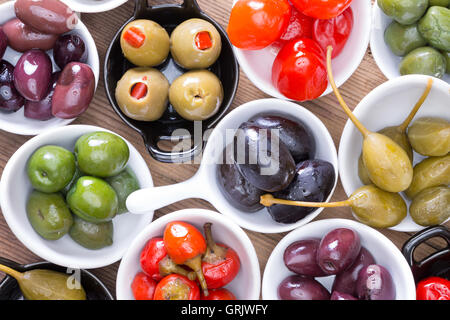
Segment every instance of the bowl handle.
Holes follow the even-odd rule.
[[[403,245],[402,252],[406,259],[411,268],[412,267],[417,264],[421,263],[414,260],[414,252],[417,247],[424,242],[432,238],[441,237],[446,240],[447,244],[447,248],[445,248],[433,254],[432,256],[437,255],[444,251],[448,250],[450,247],[450,231],[444,226],[436,226],[434,227],[430,227],[418,233],[411,238]],[[430,257],[424,258],[429,259]]]
[[[140,16],[148,9],[146,8],[151,8],[151,5],[149,5],[149,0],[135,0],[135,6],[134,15],[135,17]],[[200,8],[196,0],[184,0],[183,3],[183,7],[188,8],[190,8],[198,11],[201,9]]]
[[[185,163],[193,160],[197,156],[199,152],[201,152],[204,145],[204,141],[194,141],[194,145],[189,150],[185,150],[178,152],[165,151],[158,147],[158,144],[162,139],[158,137],[151,139],[144,136],[145,144],[152,157],[156,160],[160,162],[167,163]]]

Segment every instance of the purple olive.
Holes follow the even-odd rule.
[[[331,295],[330,301],[331,300],[359,300],[353,296],[349,294],[343,293],[337,291],[333,291]]]
[[[360,270],[358,278],[356,287],[357,293],[359,299],[372,300],[394,300],[396,295],[396,291],[394,283],[392,278],[388,270],[382,266],[375,264],[367,266]]]
[[[285,300],[330,300],[330,294],[326,288],[321,284],[317,281],[312,278],[296,275],[292,275],[294,276],[289,276],[281,282],[278,288],[278,294],[280,299]]]
[[[0,63],[0,82],[13,82],[14,77],[13,72],[14,74],[14,67],[12,64],[5,60],[1,60]]]
[[[15,88],[13,82],[0,82],[0,110],[8,112],[14,112],[20,109],[24,104],[25,100],[19,93]]]
[[[304,240],[296,241],[287,247],[284,253],[284,262],[287,268],[291,271],[300,275],[315,277],[319,277],[326,276],[326,274],[319,266],[316,259],[317,253],[320,243],[320,239],[308,239]]]
[[[337,275],[333,283],[332,291],[337,291],[342,293],[349,294],[355,296],[357,295],[356,290],[356,283],[360,270],[369,265],[376,263],[371,253],[366,249],[362,247],[359,254],[356,259],[354,263],[346,270]]]
[[[58,36],[51,34],[45,34],[35,30],[16,18],[10,20],[3,25],[3,30],[7,37],[9,46],[15,50],[20,52],[24,52],[33,49],[40,49],[46,51],[52,49],[55,43]]]
[[[72,34],[67,34],[59,37],[56,42],[53,50],[53,54],[55,62],[62,70],[69,62],[86,62],[87,58],[87,52],[85,48],[85,44],[83,40],[78,35]]]
[[[91,68],[85,64],[77,62],[70,62],[62,71],[55,88],[52,100],[52,114],[56,117],[66,119],[71,119],[76,117],[86,111],[94,95],[95,89],[95,77]]]
[[[5,52],[7,48],[8,43],[6,34],[5,33],[1,27],[0,30],[0,59],[2,59]]]
[[[60,72],[56,72],[52,74],[52,76],[46,97],[42,100],[37,102],[31,101],[25,101],[24,112],[25,117],[38,120],[44,121],[53,118],[52,111],[52,99],[58,78],[59,78]]]
[[[21,56],[14,69],[14,85],[21,95],[28,100],[33,101],[39,101],[43,99],[47,93],[52,73],[52,64],[50,58],[44,51],[37,49],[33,49],[26,52]]]
[[[344,271],[353,264],[361,249],[361,245],[359,235],[353,230],[345,228],[339,228],[333,230],[324,236],[321,241],[317,257],[317,261],[322,270],[329,275],[337,274]]]

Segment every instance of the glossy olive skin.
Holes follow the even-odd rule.
[[[14,69],[14,84],[18,92],[26,99],[32,101],[41,101],[45,96],[47,94],[52,73],[52,64],[50,58],[43,50],[33,49],[26,52],[21,56]]]
[[[326,288],[321,284],[317,281],[311,278],[297,275],[288,276],[288,277],[282,281],[278,287],[278,295],[281,300],[330,300],[330,294]]]
[[[79,218],[75,215],[73,225],[69,232],[70,237],[76,242],[82,246],[88,249],[93,250],[98,250],[113,244],[113,235],[114,229],[112,221],[105,222],[96,224],[88,222]]]
[[[35,190],[29,196],[26,209],[28,218],[33,228],[39,235],[48,240],[57,240],[67,234],[73,223],[72,215],[62,195],[58,193],[47,194]]]
[[[2,59],[5,52],[7,48],[8,44],[8,40],[6,35],[3,29],[4,27],[4,25],[1,29],[0,27],[0,59]]]
[[[382,266],[376,264],[372,264],[367,266],[360,270],[358,277],[356,288],[359,299],[363,300],[395,300],[396,294],[396,290],[395,285],[391,276],[388,270]]]
[[[411,51],[417,48],[425,46],[427,44],[427,40],[425,40],[419,32],[417,24],[406,25],[402,25],[395,21],[393,21],[385,30],[384,38],[386,43],[390,48],[393,53],[398,56],[403,56],[407,54]]]
[[[25,100],[16,89],[13,82],[0,82],[0,110],[4,112],[14,112],[20,109],[24,104]]]
[[[400,65],[400,75],[417,74],[421,74],[433,76],[437,78],[442,78],[445,73],[446,69],[446,62],[444,56],[440,52],[435,49],[431,47],[423,47],[415,49],[405,56]]]
[[[438,6],[430,7],[425,15],[419,22],[418,27],[419,31],[423,37],[427,40],[430,45],[437,49],[449,51],[450,49],[450,9],[443,7]]]
[[[391,17],[396,21],[401,24],[408,25],[416,22],[423,16],[426,11],[428,7],[428,0],[377,0],[378,5],[385,14]]]
[[[67,64],[71,62],[81,62],[85,63],[87,59],[87,52],[85,44],[82,38],[75,34],[66,34],[58,37],[54,45],[53,50],[53,55],[55,63],[59,66],[60,69],[64,69]]]
[[[282,190],[289,186],[295,175],[295,163],[287,147],[282,141],[273,139],[276,144],[272,144],[272,139],[270,131],[261,128],[250,122],[245,122],[239,127],[234,138],[234,156],[235,162],[239,170],[246,180],[257,188],[269,192],[274,192]]]
[[[0,81],[1,83],[6,82],[13,82],[14,77],[13,73],[14,71],[14,67],[12,64],[5,60],[0,60]]]
[[[358,300],[358,299],[351,295],[344,293],[343,293],[336,291],[332,291],[332,293],[330,299],[331,300]]]
[[[438,225],[446,221],[450,216],[450,188],[446,186],[438,186],[425,189],[415,196],[410,206],[410,214],[413,220],[418,224],[422,226],[431,226]]]
[[[15,19],[10,20],[3,25],[3,29],[8,39],[8,45],[15,50],[19,52],[25,52],[32,49],[40,49],[46,51],[52,49],[56,41],[58,36],[53,34],[46,34],[39,32],[25,24],[17,18],[13,18]]]
[[[79,168],[80,167],[76,166],[74,175],[73,176],[71,180],[60,192],[66,197],[68,193],[73,186],[77,181],[80,178],[85,175]]]
[[[130,153],[127,143],[120,137],[112,133],[99,131],[85,134],[77,140],[74,151],[77,157],[78,164],[81,171],[89,175],[105,178],[114,176],[120,173],[126,166],[128,162]]]
[[[446,60],[446,64],[447,62],[446,67],[447,65],[446,69],[446,73],[449,74],[450,74],[450,51],[444,51],[442,52],[441,52],[445,58]]]
[[[317,263],[316,259],[318,250],[320,245],[320,239],[306,239],[297,241],[291,244],[285,249],[283,257],[286,267],[291,271],[297,274],[306,276],[315,277],[321,277],[327,275],[320,267]]]
[[[345,270],[354,263],[360,251],[361,247],[360,237],[354,230],[346,228],[339,228],[331,231],[324,236],[321,240],[317,254],[317,263],[324,272],[329,275],[337,274]]]
[[[376,263],[372,255],[368,250],[361,246],[361,249],[353,264],[348,268],[344,271],[336,275],[333,284],[331,291],[337,291],[344,294],[348,294],[352,296],[357,296],[356,288],[356,284],[360,270],[369,265]]]
[[[127,168],[117,175],[112,177],[106,178],[105,181],[109,183],[116,193],[119,201],[118,214],[122,214],[128,212],[128,210],[126,206],[126,202],[127,198],[131,193],[140,189],[140,186],[135,174],[128,166]]]
[[[281,115],[261,114],[253,117],[248,121],[250,121],[263,128],[271,130],[278,129],[280,139],[288,148],[294,159],[295,163],[299,163],[301,161],[312,159],[315,157],[316,145],[313,135],[307,126],[299,121],[293,119],[289,119]]]
[[[47,193],[52,193],[61,191],[71,180],[75,172],[75,157],[72,152],[58,146],[47,145],[36,150],[29,159],[27,165],[27,173],[32,186],[37,190]]]
[[[420,154],[427,156],[444,156],[450,152],[450,122],[445,119],[433,117],[424,117],[416,120],[414,122],[410,127],[408,131],[408,138],[414,150]]]
[[[278,192],[274,193],[274,197],[289,200],[299,201],[318,202],[326,201],[334,185],[336,177],[334,168],[331,163],[321,160],[306,160],[296,165],[296,174],[293,180],[288,187]],[[315,208],[301,207],[276,204],[267,209],[274,220],[280,223],[294,223],[303,218],[310,213],[318,209]]]
[[[64,119],[70,119],[75,118],[87,110],[95,92],[95,77],[93,72],[89,65],[78,62],[71,62],[65,66],[56,84],[52,101],[52,114],[56,117]]]
[[[405,192],[408,198],[412,199],[420,193],[424,189],[441,185],[446,185],[450,184],[450,154],[442,157],[432,157],[425,159],[414,167],[414,173],[413,180],[409,188]]]
[[[217,165],[217,180],[219,187],[223,194],[230,204],[240,210],[251,213],[261,210],[263,207],[260,203],[260,198],[265,192],[257,188],[248,182],[242,175],[234,162],[234,159],[231,152],[226,148],[223,154],[223,163]]]
[[[43,33],[52,34],[60,34],[68,32],[74,28],[78,22],[78,17],[69,7],[62,2],[57,0],[17,0],[14,5],[15,13],[17,17],[26,24]]]
[[[45,121],[53,118],[52,111],[52,100],[55,88],[61,72],[56,72],[52,74],[48,90],[48,92],[42,100],[37,102],[33,101],[26,101],[24,107],[24,113],[25,117],[38,120]]]

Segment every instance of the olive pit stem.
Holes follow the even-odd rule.
[[[321,207],[325,208],[346,207],[352,205],[352,200],[350,199],[343,201],[327,203],[317,202],[309,202],[295,201],[282,199],[278,199],[274,198],[271,194],[267,194],[260,197],[260,202],[264,207],[269,207],[276,204],[305,207],[315,207],[313,208]]]

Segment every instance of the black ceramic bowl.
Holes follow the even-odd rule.
[[[425,278],[435,276],[450,280],[450,230],[442,225],[441,226],[431,227],[424,230],[416,234],[405,243],[402,249],[402,252],[411,267],[416,283]],[[448,243],[446,247],[432,254],[421,261],[416,261],[414,258],[414,251],[419,245],[428,240],[437,237],[444,239]]]
[[[81,270],[80,278],[81,284],[85,290],[87,298],[87,300],[115,300],[104,284],[96,277],[91,273],[85,270]],[[39,262],[25,265],[21,265],[10,260],[0,257],[0,263],[20,272],[24,272],[36,269],[47,269],[65,273],[67,272],[67,268],[55,265],[48,262]],[[0,283],[0,300],[22,300],[24,299],[18,284],[16,280],[9,276],[6,276]]]
[[[233,52],[231,44],[224,29],[218,23],[202,12],[195,0],[184,0],[183,4],[179,5],[169,4],[171,5],[148,6],[147,0],[135,0],[135,9],[134,14],[116,33],[106,53],[104,69],[105,90],[109,100],[114,109],[124,122],[142,135],[145,144],[152,157],[161,162],[180,162],[192,160],[203,148],[203,134],[205,130],[213,128],[218,121],[223,117],[233,102],[237,90],[239,75],[239,67]],[[216,74],[222,82],[224,90],[224,100],[218,113],[211,118],[202,122],[202,129],[195,132],[201,132],[202,136],[191,140],[191,146],[189,150],[175,152],[164,150],[158,145],[162,141],[179,141],[189,139],[194,136],[194,122],[182,119],[170,105],[160,120],[151,122],[137,121],[126,116],[118,107],[115,97],[116,84],[127,70],[134,67],[122,54],[120,43],[120,36],[123,29],[129,22],[138,19],[147,19],[155,21],[167,30],[169,34],[182,22],[192,18],[200,18],[208,21],[213,24],[221,35],[222,49],[219,59],[209,70]],[[166,62],[157,67],[167,78],[171,84],[179,76],[187,71],[177,65],[170,55]],[[185,133],[174,135],[175,130]]]

